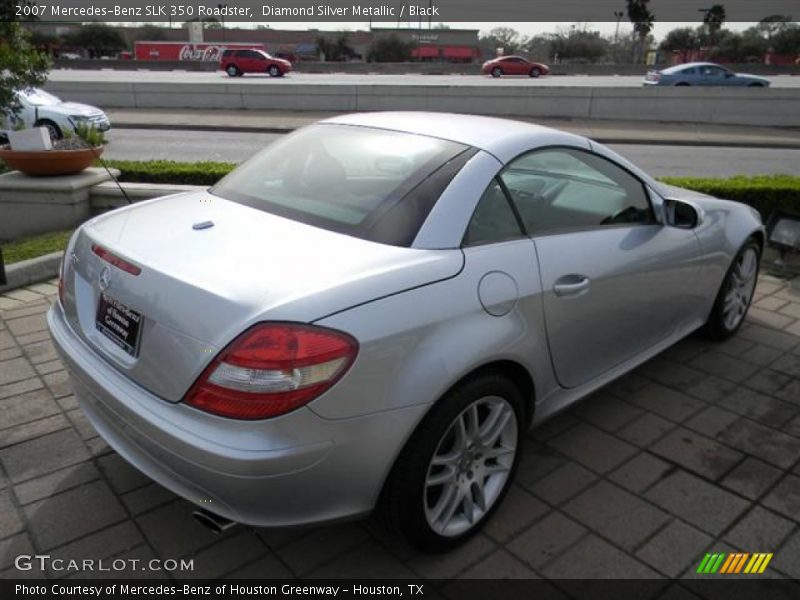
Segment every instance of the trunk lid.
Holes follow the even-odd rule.
[[[222,348],[251,324],[264,320],[309,322],[373,299],[454,276],[462,269],[463,257],[459,250],[421,250],[388,246],[320,229],[240,205],[202,191],[148,201],[104,215],[85,224],[80,230],[65,261],[65,312],[74,330],[103,357],[143,387],[169,401],[179,401],[204,368]],[[139,333],[132,353],[100,329],[128,329],[131,321]],[[104,250],[142,270],[134,276],[97,255]],[[214,226],[196,229],[192,226],[210,221]]]

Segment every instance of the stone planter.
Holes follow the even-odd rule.
[[[0,158],[11,168],[30,176],[40,177],[66,175],[78,173],[90,166],[94,160],[100,156],[104,150],[104,146],[99,146],[92,149],[27,151],[19,151],[7,149],[0,149]]]

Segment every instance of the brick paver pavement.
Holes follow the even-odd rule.
[[[53,558],[195,559],[193,572],[156,573],[131,570],[113,575],[183,577],[298,577],[455,578],[690,577],[705,552],[775,552],[767,575],[800,578],[800,277],[788,282],[765,276],[760,279],[754,307],[739,335],[718,346],[692,336],[529,434],[519,472],[504,505],[478,536],[460,549],[442,556],[421,555],[384,531],[375,519],[310,529],[268,530],[237,526],[217,538],[191,519],[191,506],[134,470],[101,440],[79,410],[46,330],[44,315],[57,290],[51,281],[0,296],[0,577],[61,577],[75,574],[69,571],[16,571],[13,558],[22,554],[48,554]]]

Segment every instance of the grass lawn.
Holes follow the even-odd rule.
[[[64,250],[74,230],[69,230],[59,231],[26,238],[7,243],[2,244],[3,259],[6,265],[51,253]]]

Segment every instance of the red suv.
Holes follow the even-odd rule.
[[[223,52],[220,62],[220,67],[231,77],[241,76],[246,73],[267,73],[272,77],[281,77],[291,70],[292,66],[290,62],[283,59],[273,57],[262,50],[250,49],[227,49]]]

